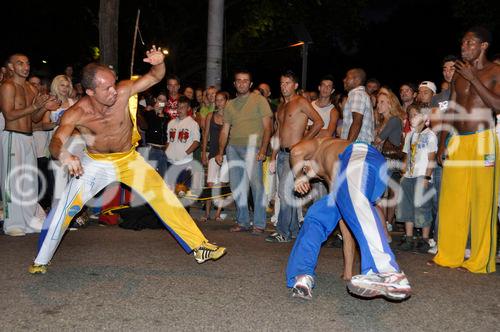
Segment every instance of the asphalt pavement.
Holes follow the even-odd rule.
[[[263,236],[253,236],[247,233],[232,234],[227,231],[234,222],[227,220],[222,222],[211,221],[199,225],[209,239],[227,247],[229,253],[218,261],[197,264],[192,256],[187,255],[167,230],[150,230],[134,231],[94,224],[86,228],[68,232],[54,257],[46,275],[29,275],[27,269],[36,254],[37,234],[16,238],[0,235],[0,306],[2,331],[28,330],[223,331],[499,331],[500,327],[500,272],[484,275],[425,265],[432,255],[396,252],[398,261],[411,283],[414,295],[403,303],[392,303],[382,299],[364,300],[351,296],[340,278],[342,267],[342,254],[339,248],[322,248],[317,270],[317,284],[310,302],[290,297],[290,290],[286,288],[284,272],[292,243],[278,244],[265,243]]]

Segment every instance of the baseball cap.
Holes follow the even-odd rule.
[[[431,81],[424,81],[420,83],[419,88],[422,87],[426,87],[433,91],[434,94],[436,94],[437,88],[436,90],[436,85]]]

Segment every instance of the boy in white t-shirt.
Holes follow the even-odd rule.
[[[178,100],[177,117],[169,122],[167,128],[167,135],[168,139],[166,145],[166,155],[170,166],[167,172],[167,184],[173,191],[177,184],[184,184],[188,189],[191,185],[193,153],[200,145],[200,131],[198,123],[190,116],[187,115],[190,108],[189,99],[184,96],[180,96]]]
[[[433,220],[432,211],[432,204],[435,191],[431,184],[437,149],[437,137],[433,131],[427,126],[428,120],[428,110],[421,110],[417,107],[413,107],[408,110],[412,131],[407,134],[403,150],[406,155],[404,163],[404,175],[401,181],[401,200],[398,205],[396,211],[396,217],[399,222],[405,222],[405,233],[399,246],[399,249],[405,251],[416,250],[421,253],[425,253],[430,249],[429,240],[430,229]],[[413,228],[422,228],[422,238],[417,241],[413,235]]]

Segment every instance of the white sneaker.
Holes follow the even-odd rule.
[[[292,297],[296,297],[301,298],[307,300],[311,300],[312,298],[312,289],[314,286],[314,279],[312,276],[308,275],[300,275],[295,277],[296,282],[295,283],[292,289]]]
[[[429,239],[428,243],[430,247],[430,248],[427,252],[434,255],[437,254],[437,245],[436,241],[432,238],[430,239]]]
[[[398,273],[396,272],[389,272],[385,273],[371,274],[353,276],[347,285],[348,290],[353,294],[367,298],[371,298],[379,296],[382,296],[390,300],[394,300],[401,301],[407,299],[411,294],[411,288],[408,280],[403,272]]]
[[[430,254],[436,255],[438,250],[437,247],[438,246],[433,246],[435,247],[431,247],[427,252]]]
[[[7,231],[5,231],[5,234],[11,236],[16,236],[14,237],[20,236],[24,236],[26,235],[25,231],[20,228],[19,228],[13,227],[15,228],[11,228]]]

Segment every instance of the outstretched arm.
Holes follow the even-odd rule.
[[[134,95],[138,93],[146,90],[152,86],[160,82],[163,78],[166,72],[164,60],[164,55],[161,50],[161,48],[157,48],[153,45],[154,46],[150,50],[146,52],[146,57],[142,60],[151,64],[152,66],[150,71],[135,81],[133,81],[130,95]]]

